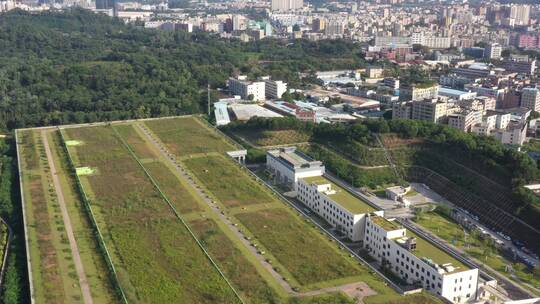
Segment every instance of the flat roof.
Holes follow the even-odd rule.
[[[418,235],[408,229],[406,233],[408,237],[416,237],[416,250],[411,251],[414,255],[421,259],[424,257],[432,260],[432,261],[440,266],[444,264],[451,263],[453,267],[457,267],[453,272],[448,273],[453,273],[465,270],[469,270],[470,268],[455,258]]]
[[[390,221],[387,219],[383,217],[379,216],[373,216],[373,214],[370,218],[370,220],[387,231],[397,230],[398,229],[402,229],[403,227],[394,221]]]
[[[248,120],[253,117],[262,117],[269,118],[280,117],[284,117],[279,114],[268,109],[262,107],[256,104],[232,104],[230,107],[234,113],[237,119],[243,121]]]
[[[458,90],[444,87],[440,87],[439,89],[439,93],[441,94],[456,95],[458,96],[466,94],[473,94],[477,92],[471,92]]]
[[[272,155],[283,160],[288,163],[292,166],[296,168],[306,164],[320,164],[319,160],[318,162],[311,159],[306,155],[300,152],[294,148],[282,148],[280,149],[267,151]]]
[[[362,200],[354,196],[346,190],[336,184],[332,182],[324,176],[317,176],[313,177],[309,177],[303,178],[307,183],[320,185],[325,184],[331,184],[332,189],[337,193],[326,195],[329,197],[343,208],[352,213],[355,214],[369,213],[370,212],[375,211],[375,209]]]

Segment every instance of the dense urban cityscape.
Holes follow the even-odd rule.
[[[80,0],[0,0],[0,303],[254,303],[315,304],[540,303],[540,68],[540,3],[536,0],[405,0],[335,1],[309,0],[158,1]]]

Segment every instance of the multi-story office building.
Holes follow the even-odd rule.
[[[451,38],[449,37],[440,37],[426,36],[428,37],[424,37],[424,41],[422,45],[432,49],[446,49],[451,47]]]
[[[537,88],[525,88],[522,90],[521,101],[521,106],[529,109],[533,111],[540,112],[540,90]]]
[[[370,214],[365,218],[366,224],[363,244],[371,256],[377,260],[382,266],[410,284],[418,284],[426,290],[444,298],[454,303],[465,303],[476,299],[478,282],[478,269],[472,269],[424,239],[407,230],[394,221],[390,221],[381,216]]]
[[[394,102],[392,106],[392,119],[411,119],[412,117],[412,103],[410,102]]]
[[[491,43],[486,46],[484,50],[484,57],[488,59],[500,59],[501,57],[502,51],[502,47],[500,44],[496,43]]]
[[[261,101],[265,100],[266,93],[265,90],[265,81],[259,81],[255,82],[247,80],[247,76],[239,76],[236,78],[229,78],[228,84],[230,93],[236,95],[240,95],[242,99],[248,100]]]
[[[438,123],[447,115],[448,103],[434,98],[432,99],[416,100],[412,102],[412,113],[411,118],[417,120],[424,120],[429,121],[434,123]]]
[[[432,85],[422,85],[400,86],[400,100],[406,101],[413,100],[411,101],[419,100],[435,98],[438,96],[438,91],[439,87],[436,83]]]
[[[409,47],[411,39],[409,37],[393,36],[376,36],[375,39],[375,46],[381,47],[392,48],[405,47]]]
[[[325,168],[320,161],[315,161],[298,151],[293,147],[288,147],[275,150],[268,150],[266,156],[266,165],[268,170],[274,175],[275,181],[292,189],[295,189],[298,179],[301,178],[316,176],[322,176],[325,172]]]
[[[345,27],[343,22],[340,20],[330,20],[327,24],[324,31],[326,36],[335,36],[335,37],[343,35]]]
[[[268,76],[262,78],[263,81],[264,79],[265,85],[265,94],[267,98],[272,99],[276,99],[281,98],[283,94],[287,91],[287,83],[280,81],[273,80]]]
[[[469,132],[475,124],[482,122],[482,112],[469,110],[465,110],[457,113],[452,114],[448,115],[448,124],[449,126],[460,130],[465,132]]]
[[[493,136],[502,143],[512,145],[517,145],[521,146],[524,142],[526,138],[527,124],[511,121],[506,128],[502,129],[498,129],[492,130],[491,135]]]
[[[504,88],[499,88],[496,86],[484,86],[477,84],[468,84],[464,86],[464,89],[469,91],[476,92],[478,96],[484,96],[493,98],[497,101],[499,101],[504,96],[505,90]]]
[[[303,6],[303,0],[272,0],[271,3],[271,7],[272,11],[288,11],[301,9]]]
[[[315,176],[298,179],[297,192],[297,198],[324,219],[335,228],[340,231],[352,241],[360,241],[364,239],[364,235],[366,214],[373,212],[381,217],[385,211],[377,211],[371,206],[354,196],[346,190],[340,187],[323,176]]]

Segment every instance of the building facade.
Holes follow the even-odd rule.
[[[478,279],[478,269],[471,269],[432,245],[427,241],[413,235],[407,236],[407,230],[396,223],[379,216],[370,214],[365,219],[366,225],[364,237],[364,246],[372,257],[385,268],[389,270],[410,284],[415,284],[454,303],[465,303],[476,298]]]
[[[416,101],[414,100],[419,100],[435,98],[439,95],[438,94],[439,86],[437,84],[430,86],[400,86],[400,99],[405,101],[410,100]]]
[[[533,111],[540,112],[540,91],[536,88],[525,88],[522,90],[521,101],[521,106],[529,109]]]
[[[248,81],[246,76],[239,76],[236,78],[229,78],[228,84],[231,94],[236,95],[240,95],[242,99],[249,100],[260,101],[264,101],[266,96],[265,87],[265,81],[259,81],[255,82],[251,81]]]
[[[426,120],[435,123],[439,123],[441,119],[447,115],[448,104],[446,102],[435,99],[431,99],[417,100],[412,102],[412,119],[419,120]]]
[[[281,98],[283,94],[287,91],[287,83],[270,79],[270,77],[264,77],[263,79],[265,83],[265,94],[267,98],[272,99],[277,99]]]
[[[344,189],[338,186],[322,176],[298,179],[297,192],[297,198],[312,210],[324,219],[335,228],[343,233],[349,239],[354,242],[363,240],[364,236],[366,214],[372,212],[382,216],[385,211],[377,211],[366,203],[355,197]]]
[[[295,189],[298,179],[306,177],[319,176],[323,175],[325,172],[325,168],[320,161],[315,161],[303,154],[297,151],[295,147],[289,147],[267,151],[266,158],[266,164],[267,168],[274,176],[276,181],[293,189]]]

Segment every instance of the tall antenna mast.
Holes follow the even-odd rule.
[[[211,103],[210,96],[210,85],[208,82],[207,87],[207,96],[208,116],[210,116],[210,112],[211,108],[210,103]]]

